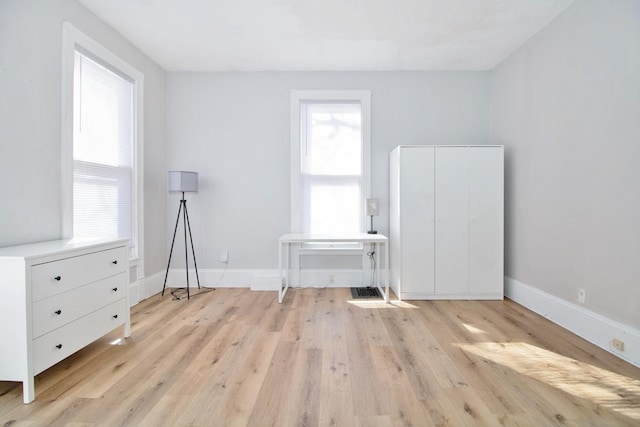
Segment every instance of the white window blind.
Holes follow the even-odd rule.
[[[341,234],[358,233],[362,231],[363,169],[362,112],[360,103],[344,102],[303,102],[300,106],[301,144],[300,151],[300,182],[301,220],[302,232],[325,234]]]
[[[126,77],[104,66],[77,49],[74,56],[73,148],[73,238],[129,238],[132,250],[135,254],[133,234],[134,217],[133,213],[134,139],[134,84]]]

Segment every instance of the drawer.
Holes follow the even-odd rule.
[[[127,271],[128,255],[127,247],[123,247],[76,256],[38,265],[34,265],[31,269],[32,301],[38,301],[111,276]]]
[[[33,340],[33,364],[34,374],[38,374],[48,368],[125,323],[127,310],[126,299],[123,298],[109,305],[87,315],[51,332]]]
[[[36,338],[86,315],[118,300],[126,297],[126,273],[121,273],[101,280],[33,303],[32,313],[33,318],[32,326],[33,338]]]

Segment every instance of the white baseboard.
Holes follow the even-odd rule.
[[[297,271],[294,269],[291,273],[291,286],[294,287],[356,287],[374,285],[371,283],[371,273],[369,270],[355,269],[342,269],[338,270],[324,269],[305,269]]]
[[[250,288],[253,290],[270,290],[277,291],[279,278],[276,270],[246,269],[198,269],[198,274],[200,285],[207,288]],[[167,287],[186,287],[186,274],[185,269],[170,269],[167,281]],[[194,269],[189,269],[189,288],[197,287],[198,283]]]
[[[277,269],[198,269],[201,287],[247,287],[257,291],[277,291],[280,280],[280,276]],[[358,269],[350,270],[343,269],[339,270],[323,269],[304,269],[299,271],[295,270],[291,271],[290,279],[292,287],[345,287],[369,285],[371,271],[363,271]],[[186,283],[186,274],[184,269],[170,269],[167,281],[167,287],[184,287]],[[189,284],[191,288],[198,287],[194,270],[189,268]],[[163,288],[161,283],[158,292]]]
[[[250,289],[253,291],[278,291],[278,285],[280,281],[280,277],[277,270],[261,270],[255,271],[252,274]]]
[[[138,300],[141,301],[150,297],[162,291],[164,280],[165,271],[162,271],[138,280]]]
[[[640,330],[618,322],[530,286],[509,277],[505,277],[505,296],[552,321],[562,327],[634,365],[640,367]],[[624,352],[613,347],[612,342],[614,338],[624,342]]]
[[[464,293],[466,294],[455,293],[445,294],[441,293],[435,294],[436,293],[416,292],[405,292],[400,295],[396,294],[401,300],[478,300],[503,300],[503,294],[499,292],[497,293]]]

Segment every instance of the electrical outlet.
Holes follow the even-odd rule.
[[[229,255],[227,251],[220,251],[219,256],[219,261],[222,263],[228,263]]]
[[[614,349],[615,349],[619,351],[624,351],[624,343],[622,340],[616,339],[612,339],[611,343]]]
[[[579,289],[578,292],[578,302],[582,304],[585,304],[586,292],[584,289]]]

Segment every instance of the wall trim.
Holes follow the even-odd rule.
[[[198,268],[198,274],[201,286],[209,288],[249,288],[254,289],[253,283],[256,282],[256,290],[270,290],[277,291],[278,287],[277,277],[277,270],[241,269],[202,269]],[[185,269],[170,269],[167,281],[167,287],[186,287],[186,276]],[[189,284],[190,288],[197,288],[197,282],[194,268],[189,270]]]
[[[145,277],[138,280],[138,301],[141,301],[150,297],[162,291],[164,281],[165,271],[161,271],[149,276]]]
[[[640,330],[621,323],[528,285],[509,277],[505,276],[505,296],[553,322],[603,349],[636,366],[640,367]],[[619,351],[613,347],[612,342],[614,338],[624,341],[624,351]]]
[[[201,287],[248,287],[252,290],[261,291],[277,291],[280,277],[277,269],[198,269]],[[297,271],[293,269],[290,277],[292,287],[341,287],[362,286],[370,275],[370,271],[358,269],[305,269]],[[186,283],[185,269],[170,269],[167,281],[167,287],[184,287]],[[195,269],[189,269],[189,280],[190,288],[197,287]],[[159,290],[161,291],[164,278],[164,271]],[[299,286],[302,281],[303,285]]]

